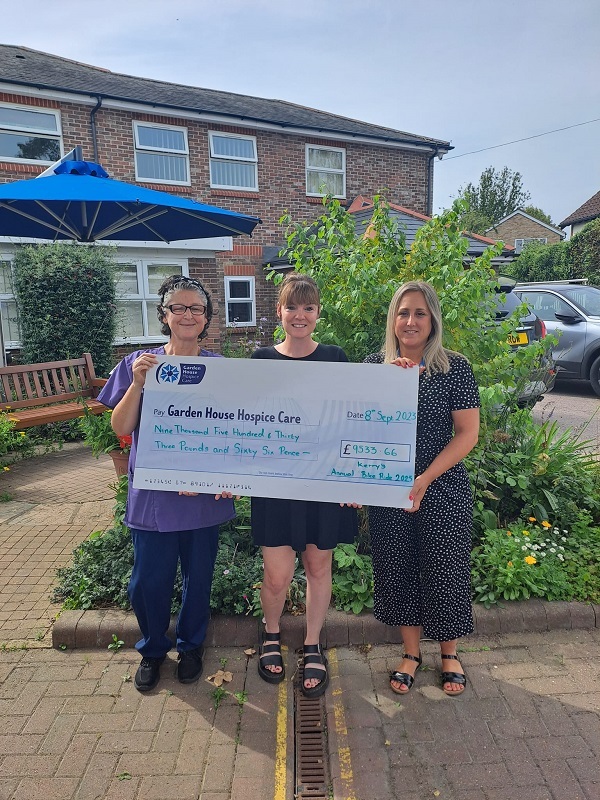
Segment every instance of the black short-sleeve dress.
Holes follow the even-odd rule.
[[[372,550],[375,589],[374,596],[374,617],[388,625],[423,626],[424,636],[440,641],[448,641],[473,632],[470,580],[470,565],[473,499],[469,478],[464,464],[460,461],[430,484],[417,511],[411,514],[402,509],[371,506],[369,510],[369,527]],[[454,433],[452,411],[480,407],[479,391],[470,365],[465,358],[449,353],[450,369],[448,373],[420,374],[419,381],[415,474],[421,475],[450,441]],[[369,363],[381,363],[383,359],[381,352],[364,359]]]
[[[333,549],[339,543],[352,543],[356,538],[358,531],[356,510],[333,503],[254,497],[251,502],[252,535],[256,545],[271,547],[290,545],[297,552],[305,551],[307,544],[312,544],[323,550]],[[314,361],[347,362],[348,360],[343,350],[337,346],[318,344],[317,348],[309,355],[300,359],[291,358],[280,353],[273,346],[260,348],[252,354],[252,358],[291,361]]]

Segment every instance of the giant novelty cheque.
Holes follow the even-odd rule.
[[[134,488],[218,494],[225,490],[240,495],[401,507],[411,507],[408,497],[414,481],[418,380],[418,369],[404,369],[391,365],[307,362],[164,356],[146,376],[134,479]]]

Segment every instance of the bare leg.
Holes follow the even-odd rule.
[[[420,654],[420,642],[422,631],[421,626],[400,626],[403,642],[404,652],[417,658]],[[417,662],[407,659],[403,659],[396,671],[406,673],[414,677],[418,666]],[[390,682],[394,689],[400,693],[408,692],[409,688],[404,684],[391,680]]]
[[[320,633],[329,607],[331,598],[332,576],[331,568],[332,560],[332,550],[321,550],[314,545],[308,544],[302,556],[307,579],[306,626],[305,645],[319,644]],[[305,688],[312,688],[320,683],[318,679],[309,679],[304,682]],[[314,668],[325,670],[324,665],[310,664]]]
[[[457,639],[443,642],[440,642],[441,655],[456,655]],[[442,671],[452,671],[461,674],[465,674],[459,661],[455,660],[442,661]],[[461,684],[451,683],[444,683],[444,690],[449,693],[461,694],[465,688]]]
[[[280,619],[288,589],[293,575],[296,555],[294,550],[288,546],[279,547],[263,547],[262,551],[264,567],[264,575],[261,590],[261,603],[265,620],[266,633],[279,633]],[[281,666],[265,665],[265,668],[275,673],[281,673]],[[274,643],[267,638],[265,644]]]

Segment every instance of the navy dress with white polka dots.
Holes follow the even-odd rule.
[[[387,625],[423,626],[423,636],[440,641],[448,641],[473,632],[470,578],[470,568],[473,498],[466,467],[460,462],[429,484],[418,511],[411,513],[395,508],[369,507],[369,519],[375,587],[374,616]],[[449,353],[450,369],[448,373],[421,374],[419,380],[415,475],[422,474],[453,437],[452,411],[480,407],[479,391],[470,365],[462,356]],[[383,354],[375,353],[364,359],[368,363],[383,363]]]

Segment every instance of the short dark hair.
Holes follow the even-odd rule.
[[[315,280],[308,275],[296,272],[289,272],[279,286],[278,299],[278,303],[282,306],[289,304],[312,304],[320,306],[320,295],[318,286]]]
[[[165,320],[165,310],[166,304],[172,295],[179,291],[195,291],[202,297],[203,303],[206,307],[206,324],[198,339],[203,340],[207,335],[208,328],[213,315],[213,306],[210,294],[201,282],[197,279],[184,276],[180,274],[175,274],[166,278],[161,285],[158,291],[160,301],[157,307],[157,315],[158,319],[161,324],[161,333],[166,336],[171,336],[171,331],[170,327]]]

